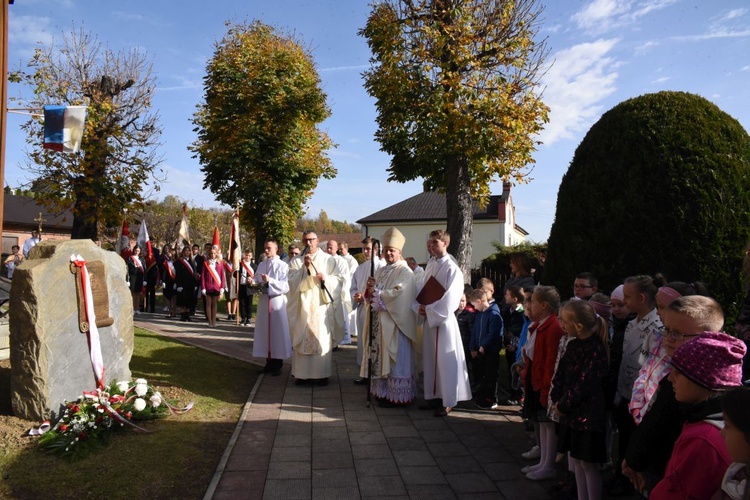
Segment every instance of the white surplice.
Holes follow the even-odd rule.
[[[261,275],[266,274],[269,278],[267,286],[260,295],[256,317],[253,350],[253,355],[260,358],[287,359],[292,356],[291,342],[287,312],[287,293],[289,292],[288,275],[289,266],[277,256],[267,259],[259,263],[253,279],[254,283],[263,283]]]
[[[446,292],[442,298],[425,307],[426,317],[423,323],[423,352],[424,392],[425,399],[441,398],[445,407],[454,407],[458,401],[470,400],[472,396],[460,333],[455,314],[464,290],[463,274],[451,256],[447,254],[443,257],[430,262],[425,270],[424,283],[432,276],[445,288]],[[413,307],[416,312],[420,306],[415,300]],[[418,294],[424,284],[419,285]]]

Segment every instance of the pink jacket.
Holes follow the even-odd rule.
[[[700,500],[709,499],[721,486],[723,476],[732,461],[720,432],[716,426],[704,421],[684,424],[683,429],[675,445],[666,469],[664,478],[655,486],[649,496],[649,500],[678,500],[691,499]]]

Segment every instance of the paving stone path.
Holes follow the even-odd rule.
[[[519,455],[531,447],[531,435],[523,430],[517,407],[507,407],[505,411],[483,411],[474,408],[472,402],[463,403],[446,418],[435,418],[430,411],[420,411],[415,404],[405,408],[379,408],[375,402],[368,408],[366,401],[366,388],[352,384],[358,373],[355,360],[356,347],[341,346],[334,354],[334,373],[328,386],[295,385],[288,363],[279,377],[262,376],[252,393],[205,498],[218,500],[229,499],[350,499],[379,497],[421,499],[463,498],[480,499],[548,499],[551,482],[535,483],[525,478],[519,469],[528,464]],[[173,322],[160,315],[143,315],[135,319],[138,326],[229,356],[257,363],[252,357],[252,327],[238,327],[222,321],[217,329],[207,329],[205,324]]]

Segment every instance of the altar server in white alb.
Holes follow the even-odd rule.
[[[430,233],[429,247],[435,258],[425,271],[424,281],[418,288],[418,294],[433,276],[445,291],[442,297],[429,305],[419,304],[415,299],[413,307],[420,318],[424,318],[423,333],[423,350],[424,396],[428,403],[420,409],[435,409],[435,416],[446,416],[459,401],[470,400],[472,396],[469,383],[467,368],[458,325],[455,314],[464,291],[463,274],[453,258],[446,251],[451,238],[445,230],[435,230]]]
[[[380,268],[372,278],[368,278],[367,296],[373,312],[367,320],[363,337],[363,342],[369,342],[369,335],[372,334],[372,358],[363,360],[360,374],[364,377],[368,375],[368,365],[372,364],[370,393],[378,399],[379,407],[390,407],[409,404],[414,400],[416,392],[416,372],[413,346],[417,339],[416,330],[416,316],[412,308],[416,293],[415,279],[412,271],[402,257],[402,249],[405,243],[405,236],[393,226],[383,234],[383,247],[386,265]]]
[[[292,351],[287,312],[287,295],[289,291],[288,276],[288,264],[282,261],[277,254],[279,246],[275,240],[267,240],[264,246],[266,258],[258,266],[253,278],[253,286],[261,290],[258,306],[255,327],[253,350],[253,356],[267,359],[263,372],[270,373],[273,377],[281,374],[283,360],[291,357]]]
[[[332,347],[343,339],[344,325],[336,323],[337,319],[345,319],[336,313],[340,304],[336,303],[344,278],[340,275],[334,258],[319,248],[317,235],[312,231],[305,231],[302,240],[306,247],[305,252],[291,260],[289,275],[288,313],[293,352],[292,359],[292,375],[297,379],[295,383],[299,385],[313,380],[322,386],[327,384],[332,371]]]

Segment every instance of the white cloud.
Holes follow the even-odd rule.
[[[635,54],[640,56],[646,54],[650,52],[652,48],[656,47],[660,44],[655,41],[648,41],[643,43],[635,48]]]
[[[745,9],[741,8],[739,9],[734,9],[727,12],[723,17],[724,20],[731,20],[740,17],[744,16],[748,11],[748,9]]]
[[[352,65],[350,66],[344,66],[330,67],[322,68],[317,71],[321,72],[348,71],[355,71],[367,69],[369,68],[369,65]]]
[[[627,12],[629,8],[629,4],[628,0],[594,0],[572,16],[572,20],[581,28],[589,30],[604,31],[608,29],[623,14]]]
[[[27,45],[36,45],[37,43],[50,44],[54,38],[51,29],[51,19],[43,16],[19,16],[13,15],[11,10],[9,22],[9,42]]]
[[[540,136],[540,140],[549,145],[560,139],[568,139],[576,137],[579,132],[586,130],[601,113],[601,102],[616,91],[616,82],[618,75],[616,71],[619,62],[609,55],[619,39],[601,40],[590,43],[579,44],[556,53],[553,57],[554,63],[542,80],[545,86],[544,100],[550,108],[550,121]]]
[[[671,77],[661,77],[652,81],[652,83],[663,83],[671,79],[669,78]]]
[[[646,0],[648,1],[634,3],[634,10],[626,16],[629,20],[634,21],[654,11],[660,10],[667,7],[672,4],[677,2],[680,0]]]
[[[163,91],[165,92],[170,91],[203,89],[203,84],[202,80],[198,79],[193,79],[185,77],[178,75],[174,75],[174,77],[177,81],[177,85],[165,86],[159,86],[156,91]]]
[[[741,71],[750,71],[750,66],[745,66],[741,68]]]
[[[673,40],[690,42],[726,38],[743,38],[750,37],[750,30],[747,26],[747,22],[742,19],[748,12],[748,9],[732,9],[734,10],[724,11],[710,19],[706,31],[703,33],[692,35],[673,37]]]
[[[651,13],[665,8],[680,0],[593,0],[571,17],[578,27],[592,33],[599,34],[635,22],[639,19]]]

